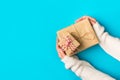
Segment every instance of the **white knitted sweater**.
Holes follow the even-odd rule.
[[[115,80],[115,79],[108,75],[97,70],[91,65],[87,62],[85,61],[79,60],[77,56],[73,56],[71,57],[65,56],[62,60],[65,64],[66,69],[69,69],[73,71],[73,73],[74,71],[76,75],[82,78],[82,80]],[[111,36],[106,32],[104,32],[104,27],[100,26],[98,23],[97,21],[97,23],[93,25],[93,27],[97,35],[100,42],[99,44],[108,54],[112,56],[116,59],[120,61],[120,49],[119,51],[120,47],[120,40],[117,38],[115,38]]]

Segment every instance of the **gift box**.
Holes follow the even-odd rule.
[[[60,40],[58,44],[65,53],[69,56],[73,54],[74,54],[74,53],[76,50],[80,45],[80,44],[70,33],[66,32],[64,32],[64,36],[62,36],[62,38]]]
[[[61,30],[60,29],[57,33],[58,38],[61,43],[59,43],[59,45],[64,45],[62,44],[67,42],[63,39],[65,36],[67,32],[68,35],[68,32],[70,36],[71,35],[74,39],[76,41],[79,43],[79,46],[77,45],[78,46],[73,53],[69,52],[71,53],[65,53],[69,56],[71,56],[86,49],[99,43],[99,41],[93,28],[89,20],[90,19],[85,19],[81,21],[65,28]],[[62,46],[60,47],[64,48]]]

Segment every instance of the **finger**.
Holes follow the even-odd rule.
[[[89,21],[90,21],[93,26],[96,22],[95,20],[89,19]]]
[[[60,58],[64,58],[65,55],[63,51],[61,50],[59,50],[58,54]]]
[[[93,18],[89,16],[84,16],[84,18],[89,19],[93,26],[96,22],[97,21]]]
[[[90,20],[90,21],[93,25],[97,22],[95,21]]]
[[[76,19],[76,23],[83,20],[88,18],[88,16],[83,16],[83,17],[77,20]]]
[[[63,57],[66,55],[64,51],[62,51],[61,54]]]
[[[59,52],[58,54],[60,58],[63,58],[61,54]]]
[[[58,48],[58,53],[63,57],[66,55],[64,51],[59,47]]]
[[[89,16],[83,16],[83,18],[87,18],[94,22],[95,22],[97,21],[93,18]]]
[[[95,19],[89,16],[87,17],[93,21],[97,21]]]
[[[85,17],[84,15],[83,17],[76,20],[76,22],[78,22],[86,18]]]
[[[91,20],[89,21],[96,22],[96,21],[92,19],[88,19]]]
[[[56,47],[57,51],[60,51],[60,48],[58,44]]]
[[[88,15],[88,19],[95,23],[96,21],[97,20],[93,18],[89,16]]]
[[[78,22],[84,20],[86,18],[81,18],[77,20],[76,21],[77,24]]]

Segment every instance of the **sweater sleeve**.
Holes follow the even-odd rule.
[[[68,69],[72,70],[77,76],[82,78],[82,80],[115,80],[115,79],[106,74],[101,72],[97,70],[87,62],[85,61],[79,60],[77,56],[71,56],[73,57],[65,56],[64,59],[61,60],[65,63],[65,67]]]
[[[101,26],[98,22],[94,25],[93,26],[93,27],[99,39],[100,43],[99,44],[103,49],[106,53],[107,51],[107,53],[115,58],[120,61],[120,39],[115,37],[112,37],[112,36],[107,33],[109,32],[104,32],[104,30],[105,30],[103,26]]]

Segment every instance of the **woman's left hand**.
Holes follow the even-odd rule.
[[[58,54],[61,59],[62,59],[67,55],[65,53],[58,44],[59,40],[57,39],[56,47]]]

